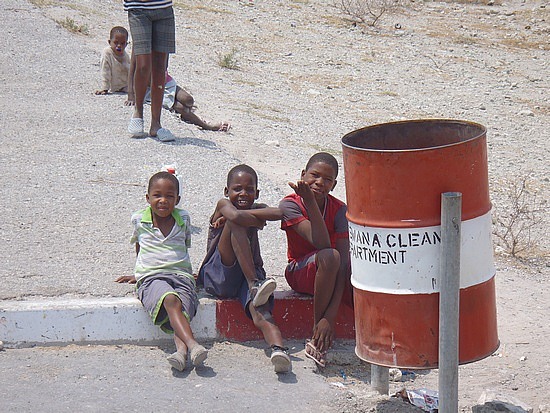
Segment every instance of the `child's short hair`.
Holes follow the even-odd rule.
[[[334,156],[328,153],[324,152],[320,152],[315,154],[311,157],[307,163],[306,167],[306,171],[314,164],[319,162],[324,163],[332,167],[335,173],[336,178],[338,174],[338,163]]]
[[[110,36],[109,39],[112,39],[116,33],[118,33],[123,34],[128,40],[129,35],[128,30],[121,26],[116,26],[112,28],[110,32]]]
[[[177,195],[179,196],[179,182],[175,175],[165,171],[162,171],[155,174],[149,179],[147,192],[149,193],[151,189],[152,186],[158,181],[164,179],[171,180],[174,185],[175,186]]]
[[[256,173],[255,170],[251,167],[245,164],[241,164],[234,167],[228,172],[227,179],[227,187],[229,187],[232,179],[236,175],[241,172],[244,172],[250,174],[254,179],[257,188],[258,182],[258,178]]]

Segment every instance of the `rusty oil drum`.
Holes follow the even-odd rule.
[[[493,353],[498,347],[493,253],[491,235],[491,204],[489,199],[486,138],[486,127],[472,122],[434,119],[403,121],[370,126],[349,133],[342,138],[344,168],[345,172],[356,327],[356,353],[362,360],[382,366],[406,368],[436,368],[438,364],[439,284],[441,194],[445,192],[462,192],[462,205],[459,337],[459,363],[463,364],[481,359]]]

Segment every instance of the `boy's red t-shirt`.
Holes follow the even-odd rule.
[[[287,237],[287,242],[288,246],[287,255],[289,262],[293,260],[298,260],[307,255],[318,250],[313,245],[299,235],[296,231],[290,230],[292,226],[309,219],[305,206],[301,197],[295,193],[287,196],[280,202],[279,207],[281,209],[283,216],[281,223],[281,229],[285,230]],[[335,248],[337,239],[348,237],[348,225],[346,217],[346,204],[333,196],[329,194],[325,205],[325,210],[323,214],[325,224],[327,227],[331,243],[331,247]]]

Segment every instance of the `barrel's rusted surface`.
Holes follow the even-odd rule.
[[[362,359],[378,365],[408,368],[435,368],[438,362],[439,273],[441,194],[445,192],[462,192],[462,218],[459,363],[466,363],[482,359],[498,349],[493,257],[485,127],[471,122],[448,120],[414,120],[370,126],[347,134],[342,139],[350,235],[350,244],[355,305],[357,355]]]

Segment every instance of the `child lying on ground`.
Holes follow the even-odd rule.
[[[179,114],[181,120],[187,123],[196,125],[205,130],[214,131],[220,131],[227,132],[232,127],[226,120],[218,123],[208,123],[194,113],[195,108],[194,99],[189,93],[176,84],[176,80],[172,78],[166,69],[165,78],[165,83],[162,107],[168,110]],[[135,104],[135,97],[133,85],[136,62],[134,56],[132,56],[128,80],[128,98],[124,105],[131,106]],[[148,88],[145,95],[144,103],[151,104],[151,99],[150,88]]]

